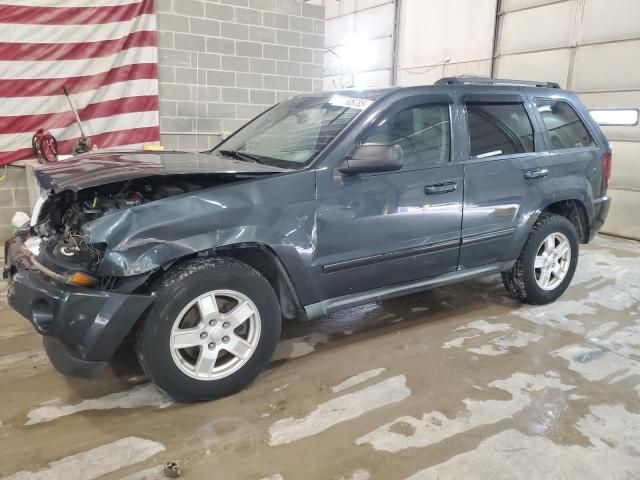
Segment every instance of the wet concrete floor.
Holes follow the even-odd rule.
[[[539,307],[522,305],[509,296],[496,276],[341,312],[321,321],[287,325],[275,359],[254,385],[232,397],[199,405],[174,405],[148,384],[130,354],[121,351],[105,375],[91,381],[59,376],[48,363],[38,334],[4,302],[6,283],[0,286],[0,479],[163,479],[162,466],[166,461],[179,461],[186,479],[489,479],[633,479],[640,478],[640,243],[601,236],[582,250],[578,270],[571,287],[556,304]]]

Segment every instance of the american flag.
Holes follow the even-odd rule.
[[[0,165],[32,156],[31,139],[38,127],[49,130],[58,141],[59,153],[69,153],[80,135],[63,91],[63,84],[68,88],[87,135],[100,148],[119,146],[135,147],[158,142],[159,136],[156,21],[154,0],[0,0]]]

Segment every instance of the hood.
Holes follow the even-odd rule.
[[[40,187],[57,192],[64,190],[78,191],[83,189],[116,182],[154,176],[202,173],[236,174],[234,173],[261,174],[284,172],[282,168],[226,158],[211,154],[181,152],[135,151],[96,151],[77,156],[39,168],[35,173]]]

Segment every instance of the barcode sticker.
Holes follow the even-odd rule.
[[[367,99],[354,97],[348,97],[341,95],[333,95],[329,102],[332,105],[357,109],[364,110],[368,108],[373,102],[373,101]]]

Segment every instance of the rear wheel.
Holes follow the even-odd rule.
[[[502,278],[505,288],[521,300],[531,304],[546,304],[554,301],[566,290],[572,279],[577,265],[579,244],[577,233],[573,224],[567,218],[557,215],[545,215],[536,222],[522,251],[515,265],[508,271],[502,273]]]
[[[232,259],[209,258],[195,260],[178,267],[162,279],[154,293],[157,299],[138,332],[136,347],[138,358],[145,371],[159,388],[178,401],[203,401],[231,394],[252,382],[268,363],[276,347],[280,333],[280,311],[278,301],[268,281],[250,266]]]

